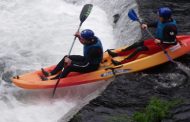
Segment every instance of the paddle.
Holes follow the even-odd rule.
[[[142,26],[142,23],[139,19],[135,11],[133,10],[135,9],[130,9],[128,13],[128,16],[131,20],[136,21],[140,23]],[[174,64],[175,62],[164,48],[161,44],[158,44],[164,52],[169,61],[173,62]],[[146,28],[146,30],[150,36],[154,39],[155,39],[155,38],[150,31]]]
[[[80,23],[77,31],[78,33],[84,21],[86,20],[90,13],[92,9],[93,5],[91,4],[87,4],[85,5],[84,5],[80,14]],[[57,81],[53,90],[52,98],[54,96],[56,89],[59,83],[61,78],[61,74],[63,73],[64,68],[63,68]],[[68,55],[69,56],[71,52],[74,45],[75,41],[77,37],[75,36],[70,49]]]

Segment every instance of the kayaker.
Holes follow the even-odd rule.
[[[93,31],[89,29],[86,29],[81,32],[80,34],[78,31],[75,35],[84,46],[83,49],[83,55],[85,56],[77,55],[72,55],[68,56],[66,55],[57,65],[51,72],[48,72],[43,69],[42,68],[42,73],[43,73],[45,77],[42,76],[42,80],[48,80],[47,76],[56,75],[55,77],[51,78],[51,80],[56,79],[60,78],[59,77],[63,78],[67,76],[70,72],[77,72],[84,73],[94,71],[98,69],[101,61],[103,57],[103,48],[101,42],[99,38],[95,36]],[[61,71],[64,66],[64,69],[62,73],[60,74],[59,72]],[[59,73],[58,75],[55,74]]]
[[[135,60],[140,54],[146,54],[150,55],[158,52],[162,50],[160,46],[157,44],[160,44],[165,48],[172,45],[176,45],[177,43],[176,37],[177,33],[177,29],[176,22],[172,17],[172,12],[170,8],[166,7],[162,7],[160,8],[159,8],[157,13],[159,18],[157,22],[152,23],[148,24],[142,24],[141,27],[142,29],[146,29],[149,27],[153,27],[157,28],[156,31],[156,39],[153,40],[151,39],[139,42],[137,42],[130,46],[126,48],[121,50],[120,52],[116,53],[110,50],[108,50],[108,54],[113,57],[120,56],[125,56],[129,55],[129,56],[120,62],[117,61],[112,59],[112,63],[115,65],[119,65],[125,63]]]

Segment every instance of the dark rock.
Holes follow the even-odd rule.
[[[116,24],[120,17],[120,15],[119,14],[115,14],[113,17],[114,19],[113,23],[115,23]]]
[[[172,117],[168,119],[165,119],[161,122],[171,122],[169,121],[176,122],[189,122],[190,120],[190,104],[185,104],[181,105],[175,108],[171,111]]]

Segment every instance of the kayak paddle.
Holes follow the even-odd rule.
[[[78,33],[83,23],[87,18],[91,12],[93,5],[91,4],[87,4],[85,5],[84,5],[80,14],[80,24],[77,31]],[[63,73],[64,68],[63,68],[57,81],[53,90],[52,98],[54,96],[56,89],[59,83],[61,78],[61,74]],[[70,49],[68,55],[69,56],[71,52],[74,45],[75,41],[77,37],[75,36]]]

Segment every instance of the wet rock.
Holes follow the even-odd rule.
[[[113,17],[114,19],[113,23],[115,23],[115,25],[118,21],[120,17],[120,15],[119,14],[115,14]]]
[[[169,121],[176,122],[189,122],[190,120],[190,104],[185,104],[181,105],[175,108],[171,111],[172,117],[168,119],[165,119],[161,122],[171,122]]]

